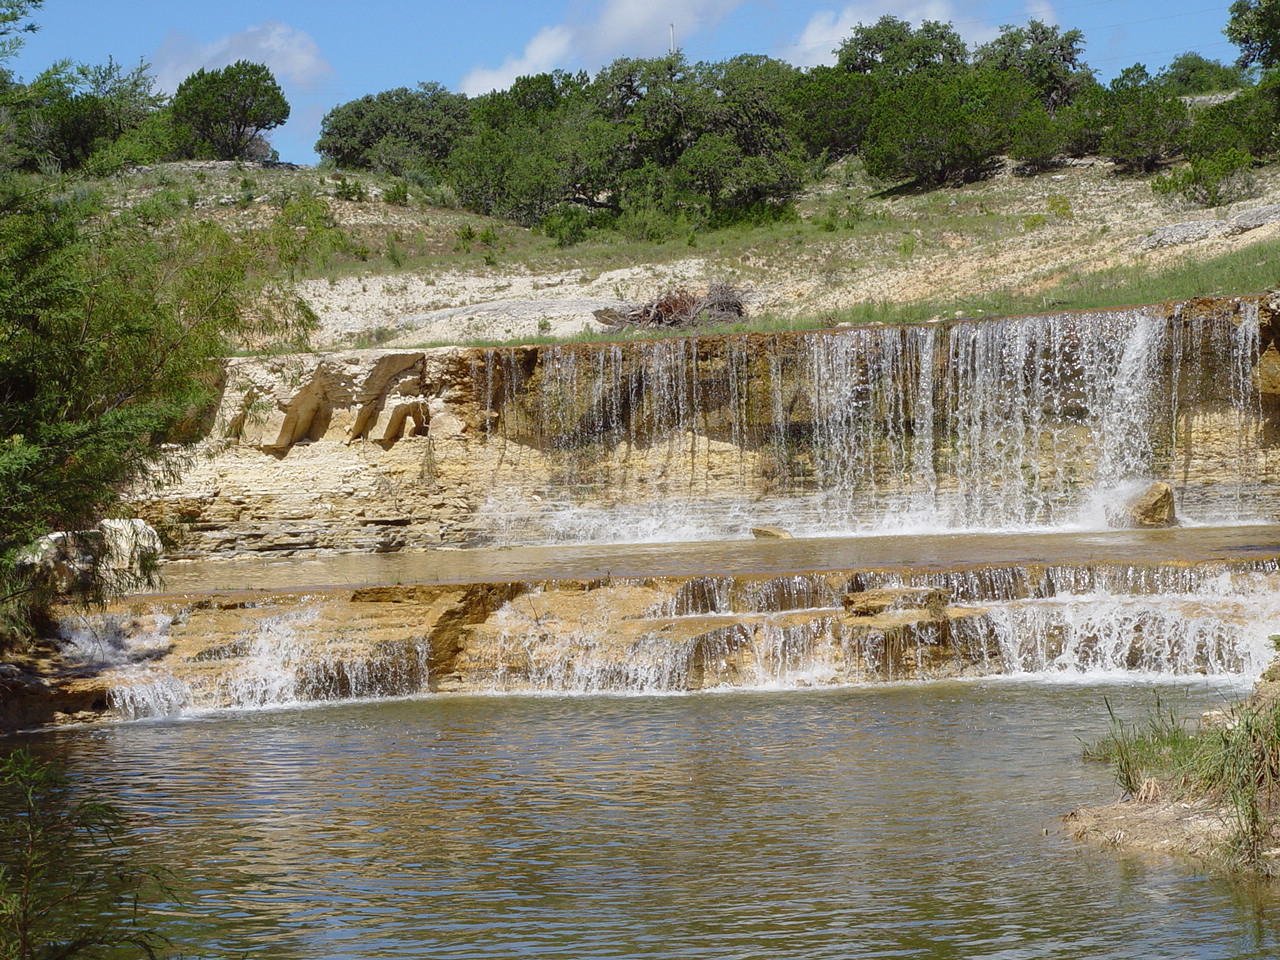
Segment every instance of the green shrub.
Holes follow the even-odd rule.
[[[1249,80],[1246,69],[1234,64],[1228,65],[1215,60],[1211,60],[1196,52],[1187,51],[1174,58],[1156,79],[1176,96],[1193,96],[1240,89],[1248,84]]]
[[[612,218],[609,214],[603,211],[592,211],[578,204],[564,203],[557,206],[543,221],[541,225],[542,232],[556,243],[558,247],[568,247],[584,241],[591,229],[607,227]]]
[[[360,180],[339,175],[335,186],[334,195],[340,200],[356,202],[366,201],[368,196],[366,188]]]
[[[419,199],[424,205],[450,209],[458,209],[461,205],[457,191],[450,184],[438,184],[420,193]]]
[[[1260,159],[1273,157],[1280,149],[1280,81],[1273,80],[1265,82],[1257,88],[1244,91],[1229,101],[1215,105],[1198,113],[1186,134],[1184,145],[1186,154],[1191,157],[1209,157],[1234,148]]]
[[[1101,152],[1101,146],[1106,120],[1107,90],[1095,83],[1080,94],[1068,105],[1059,110],[1055,116],[1055,121],[1061,130],[1066,154],[1073,157],[1095,156]]]
[[[959,176],[969,181],[981,176],[1009,146],[1012,125],[1034,99],[1034,92],[1016,75],[994,70],[974,70],[965,72],[912,76],[878,98],[867,130],[863,158],[867,173],[881,180],[906,180],[939,185]]]
[[[1067,140],[1066,131],[1063,125],[1050,116],[1042,104],[1036,102],[1021,113],[1010,125],[1009,156],[1027,171],[1039,171],[1051,167],[1066,150]]]
[[[618,229],[629,239],[637,242],[664,243],[678,236],[687,235],[691,225],[680,215],[671,213],[652,203],[641,202],[635,204],[627,203],[616,222]]]
[[[1073,219],[1074,213],[1070,203],[1065,196],[1058,194],[1053,194],[1046,199],[1046,208],[1049,214],[1058,219]]]
[[[403,206],[408,205],[410,197],[409,196],[408,184],[403,180],[397,179],[390,184],[383,190],[382,198],[388,205]]]
[[[1134,170],[1148,172],[1180,150],[1189,124],[1188,110],[1180,99],[1152,80],[1142,65],[1136,65],[1123,71],[1110,86],[1105,113],[1105,130],[1101,139],[1100,150],[1118,164]]]
[[[454,250],[458,252],[470,253],[473,242],[475,242],[477,234],[474,228],[471,224],[465,224],[460,227],[456,228],[454,232],[455,239]]]
[[[1252,174],[1252,159],[1249,154],[1237,148],[1231,148],[1213,156],[1192,158],[1186,167],[1158,177],[1152,182],[1152,189],[1161,196],[1176,196],[1188,202],[1205,207],[1217,207],[1252,195],[1257,191]]]
[[[387,258],[396,269],[403,267],[405,260],[405,253],[396,236],[392,236],[387,239],[385,247],[385,254]]]

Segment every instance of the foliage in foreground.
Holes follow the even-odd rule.
[[[1268,854],[1280,844],[1280,700],[1249,702],[1232,709],[1222,725],[1195,730],[1158,700],[1146,718],[1129,724],[1111,712],[1111,728],[1106,736],[1084,748],[1084,758],[1113,764],[1118,785],[1130,796],[1143,797],[1166,790],[1182,798],[1205,799],[1224,805],[1232,814],[1234,829],[1223,852],[1229,862],[1273,876],[1280,870]]]
[[[155,115],[159,106],[144,67],[127,74],[113,64],[100,70],[56,65],[31,84],[16,83],[3,65],[35,25],[25,21],[41,0],[0,0],[0,113],[8,121],[0,152],[0,648],[33,631],[51,597],[68,585],[31,554],[41,537],[54,531],[83,532],[110,513],[126,488],[162,478],[177,468],[167,441],[188,440],[217,389],[222,358],[244,341],[264,343],[304,332],[314,317],[273,278],[305,261],[310,239],[331,227],[302,199],[286,205],[275,225],[255,236],[236,236],[210,223],[183,221],[171,201],[156,196],[125,211],[112,210],[77,177],[61,173],[70,164],[106,174],[130,162],[129,151],[113,151],[128,131]],[[235,153],[248,139],[286,118],[288,109],[266,67],[240,62],[222,71],[201,72],[180,90],[175,107],[190,108],[187,120],[220,151]],[[74,590],[90,600],[99,598],[104,584],[93,564]],[[86,116],[107,124],[90,130]]]
[[[251,236],[236,236],[209,222],[178,220],[161,204],[141,204],[128,213],[108,217],[97,198],[67,180],[13,176],[0,179],[0,490],[0,636],[33,623],[57,587],[24,559],[33,542],[53,531],[84,531],[111,512],[125,489],[167,478],[178,465],[170,444],[192,438],[218,389],[224,356],[241,343],[267,344],[304,333],[314,317],[274,278],[306,256],[307,240],[329,229],[301,200],[286,205],[276,226]],[[90,579],[83,593],[96,600],[103,583]]]
[[[128,948],[128,955],[156,958],[167,945],[166,939],[146,925],[141,900],[165,889],[159,875],[143,866],[136,853],[125,844],[125,824],[118,810],[99,798],[77,799],[60,765],[38,760],[25,750],[17,750],[0,760],[0,960],[64,960],[121,955],[115,951]]]

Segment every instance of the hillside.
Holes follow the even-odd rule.
[[[1153,193],[1149,178],[1119,173],[1106,161],[1084,159],[1032,177],[1019,175],[1006,166],[985,181],[924,191],[884,191],[853,162],[836,168],[800,201],[797,220],[655,239],[629,238],[614,232],[563,248],[536,231],[454,209],[426,204],[411,193],[407,205],[386,203],[378,177],[339,176],[308,168],[272,168],[228,162],[164,164],[132,172],[107,185],[121,205],[160,195],[180,197],[190,217],[213,218],[243,230],[265,223],[288,196],[310,194],[324,198],[348,242],[298,277],[297,288],[322,321],[312,344],[318,348],[383,344],[399,346],[541,339],[602,330],[591,312],[607,306],[644,301],[671,287],[699,288],[721,279],[745,288],[752,318],[768,327],[1011,312],[1260,291],[1272,283],[1277,225],[1271,206],[1280,202],[1280,167],[1255,169],[1253,197],[1212,211],[1170,203]]]

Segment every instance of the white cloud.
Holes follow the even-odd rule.
[[[564,25],[543,28],[530,40],[521,56],[507,58],[499,68],[476,67],[465,76],[461,84],[462,93],[473,96],[508,87],[517,77],[547,72],[563,64],[573,46],[573,31]]]
[[[295,29],[279,21],[269,20],[204,45],[182,35],[170,34],[155,57],[155,66],[158,88],[170,92],[174,91],[180,82],[196,70],[219,68],[241,60],[265,64],[281,82],[305,90],[313,90],[333,73],[333,68],[322,55],[314,39],[304,31]]]
[[[1052,3],[1047,0],[1027,0],[1026,7],[1028,19],[1036,19],[1050,25],[1058,24],[1058,18]]]
[[[582,39],[590,53],[598,57],[614,55],[651,55],[667,51],[669,44],[669,25],[674,25],[677,45],[686,37],[702,27],[713,25],[742,4],[742,0],[631,0],[609,0],[599,18],[582,31]]]
[[[926,19],[956,24],[956,30],[969,45],[985,42],[997,36],[998,30],[976,22],[977,16],[967,13],[950,0],[915,0],[905,3],[867,1],[847,4],[837,10],[818,11],[810,19],[796,42],[780,52],[787,60],[801,67],[835,63],[834,51],[858,24],[873,24],[887,13],[914,24]],[[1052,16],[1052,10],[1044,0],[1029,0],[1028,7],[1047,8]]]
[[[746,0],[606,0],[593,19],[544,27],[531,39],[520,56],[507,58],[498,68],[475,67],[461,80],[460,89],[470,95],[504,88],[519,76],[539,73],[585,61],[593,63],[619,56],[652,56],[666,51],[669,43],[669,25],[674,25],[677,45],[697,30],[713,25],[742,4]]]

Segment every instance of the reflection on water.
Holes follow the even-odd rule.
[[[779,694],[729,694],[655,698],[434,698],[50,733],[31,742],[69,757],[74,777],[96,782],[142,816],[182,881],[187,903],[171,909],[180,944],[190,955],[297,958],[666,957],[1262,958],[1280,951],[1280,914],[1271,895],[1210,879],[1189,863],[1127,859],[1076,845],[1057,833],[1057,817],[1075,805],[1116,796],[1105,769],[1079,762],[1079,738],[1095,737],[1104,727],[1103,692],[1121,712],[1136,714],[1151,700],[1151,688],[1059,686],[1005,681]],[[1162,691],[1189,713],[1219,703],[1231,690],[1204,686]]]

